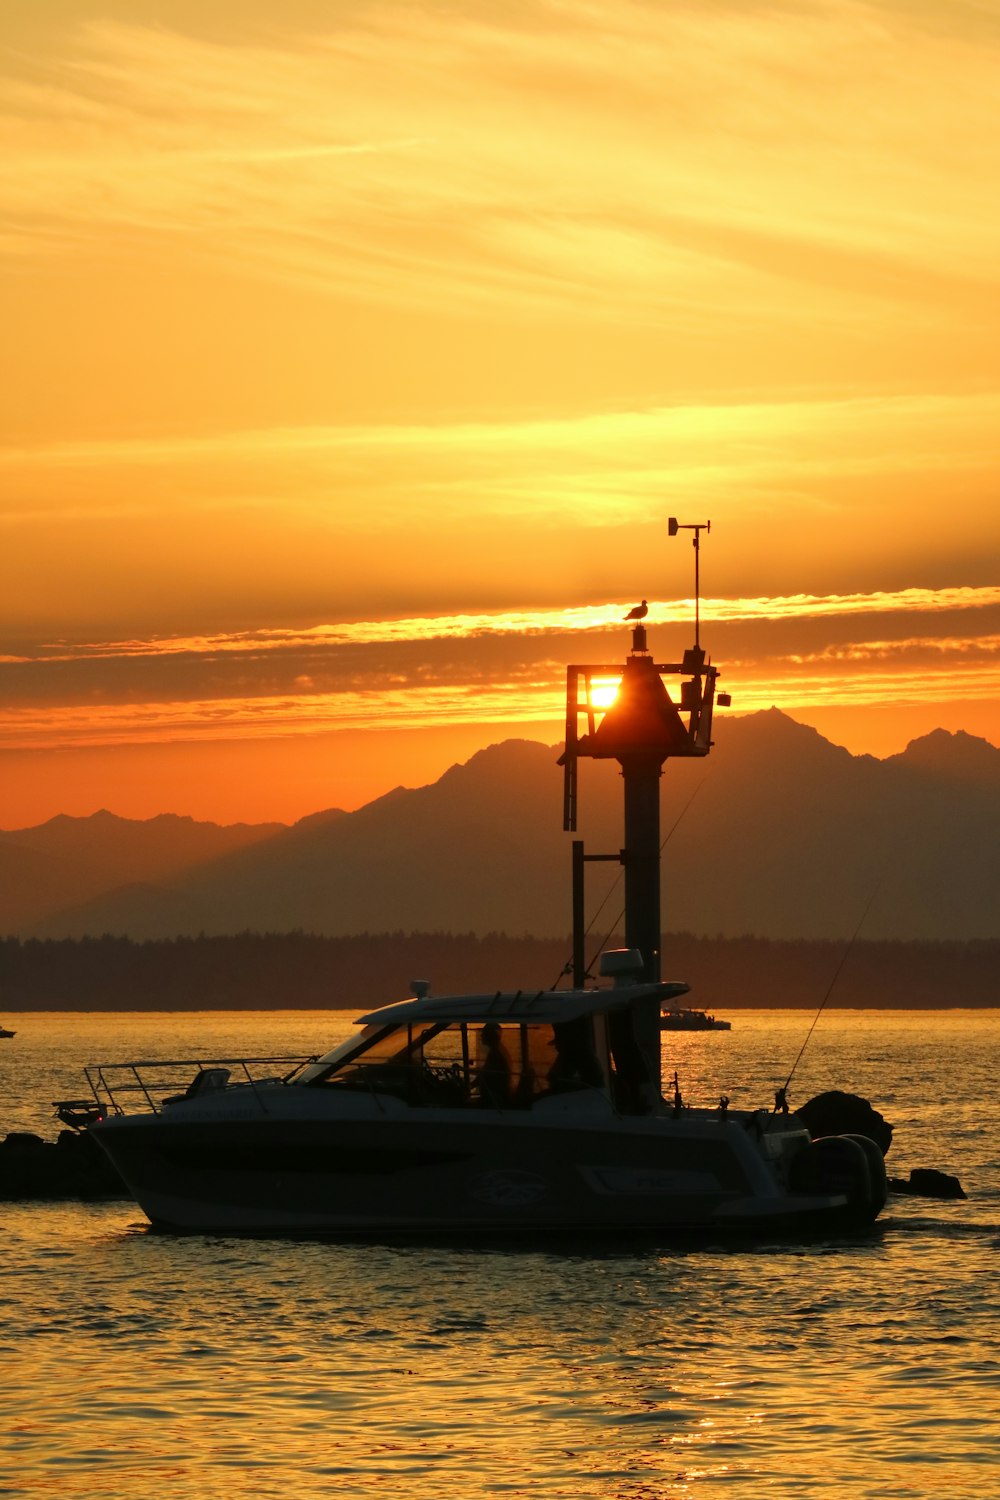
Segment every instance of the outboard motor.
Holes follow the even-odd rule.
[[[870,1174],[871,1194],[871,1202],[874,1218],[884,1208],[888,1197],[888,1183],[883,1152],[876,1142],[864,1135],[849,1133],[844,1138],[858,1144],[865,1152]]]
[[[790,1186],[793,1193],[811,1196],[844,1195],[859,1218],[867,1222],[874,1220],[886,1200],[886,1178],[884,1164],[878,1146],[865,1138],[847,1135],[822,1137],[804,1146],[792,1162],[789,1175]]]

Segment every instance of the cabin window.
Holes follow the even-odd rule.
[[[422,1022],[372,1031],[361,1046],[331,1055],[312,1067],[302,1081],[310,1085],[351,1088],[398,1097],[417,1107],[529,1109],[538,1098],[588,1088],[608,1089],[609,1075],[604,1022],[587,1017],[560,1024],[515,1024],[487,1019],[480,1023]]]
[[[476,1067],[473,1084],[475,1102],[496,1107],[530,1108],[537,1099],[553,1094],[591,1088],[606,1089],[608,1083],[606,1053],[602,1027],[600,1042],[595,1046],[595,1025],[589,1017],[559,1025],[501,1025],[489,1022],[475,1029]]]
[[[468,1102],[470,1063],[465,1027],[453,1025],[434,1029],[423,1033],[412,1049],[413,1064],[419,1072],[420,1082],[410,1102],[427,1107],[458,1107]]]

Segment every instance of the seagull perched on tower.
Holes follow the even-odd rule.
[[[648,609],[647,601],[643,599],[640,605],[635,607],[626,615],[625,620],[641,620],[647,615]]]

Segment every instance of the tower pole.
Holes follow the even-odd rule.
[[[626,756],[621,762],[624,788],[625,907],[626,946],[640,950],[643,960],[643,979],[651,983],[660,979],[661,918],[660,863],[660,783],[662,762],[655,756]]]

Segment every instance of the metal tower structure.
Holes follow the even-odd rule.
[[[688,528],[694,532],[696,579],[695,606],[695,643],[678,662],[656,662],[646,647],[645,605],[633,612],[632,645],[624,664],[573,664],[567,668],[566,740],[560,763],[564,766],[564,829],[576,832],[578,803],[578,763],[581,758],[618,760],[624,783],[624,846],[618,855],[586,855],[580,840],[573,845],[574,984],[582,985],[585,978],[583,952],[583,874],[586,861],[616,859],[624,866],[626,944],[642,953],[644,980],[659,981],[661,933],[660,861],[660,777],[668,757],[702,757],[709,754],[718,669],[710,664],[700,643],[698,556],[701,530],[709,530],[710,522],[684,527],[670,517],[669,535]],[[615,700],[600,719],[593,693],[596,679],[620,679]],[[671,697],[665,679],[679,679],[678,702]],[[717,702],[727,706],[730,697],[720,692]],[[580,734],[581,718],[586,720],[586,733]]]

